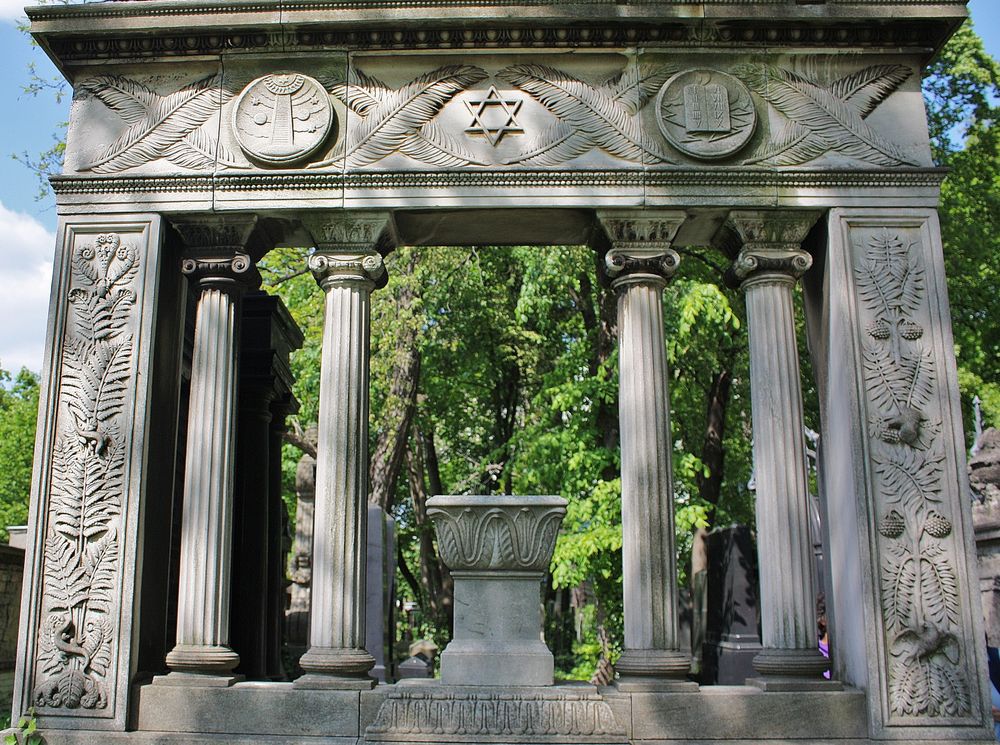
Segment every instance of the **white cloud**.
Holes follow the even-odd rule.
[[[3,248],[0,252],[0,366],[14,372],[24,366],[38,373],[41,369],[49,298],[55,236],[29,215],[9,210],[0,203],[0,236],[3,240]]]

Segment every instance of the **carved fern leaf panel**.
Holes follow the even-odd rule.
[[[762,161],[769,154],[781,165],[799,165],[829,152],[835,152],[880,166],[919,165],[915,160],[865,122],[864,118],[908,77],[909,69],[896,66],[868,68],[838,81],[829,89],[789,70],[772,66],[741,65],[734,71],[756,94],[769,103],[786,118],[809,133],[799,131],[800,137],[780,136],[781,146],[756,154],[751,160]],[[901,77],[901,70],[906,70],[908,75]]]
[[[145,453],[135,444],[144,441],[144,423],[135,421],[146,395],[152,359],[152,307],[141,308],[141,303],[154,303],[159,251],[159,217],[120,223],[126,229],[120,233],[82,217],[77,222],[63,227],[64,245],[57,253],[56,277],[60,280],[54,314],[52,384],[54,398],[43,433],[42,451],[51,453],[40,484],[34,520],[45,537],[33,569],[41,578],[24,621],[34,629],[30,668],[16,707],[35,706],[53,724],[60,716],[100,718],[103,727],[125,728],[129,662],[132,617],[122,609],[123,579],[135,570],[138,503]]]
[[[595,87],[578,79],[567,73],[545,65],[525,64],[510,66],[497,73],[497,77],[529,93],[570,128],[576,131],[589,142],[591,148],[599,148],[614,156],[633,162],[641,163],[650,158],[655,162],[674,162],[644,131],[640,123],[629,110],[631,105],[621,92],[605,87]]]
[[[214,114],[218,113],[231,94],[222,88],[220,75],[213,75],[188,85],[171,94],[138,97],[140,85],[122,78],[98,78],[85,84],[84,89],[93,93],[114,110],[130,125],[118,139],[111,143],[91,162],[80,168],[102,174],[118,172],[164,158],[189,168],[204,169],[214,165],[217,142],[206,134],[192,136]],[[123,92],[130,89],[138,95],[133,96]],[[139,105],[143,108],[142,116],[137,116]],[[226,157],[232,160],[232,154],[228,153]]]
[[[833,96],[848,103],[857,110],[861,118],[865,118],[883,101],[911,76],[912,72],[910,68],[902,65],[873,65],[846,76],[832,83],[829,89]]]
[[[455,95],[486,78],[487,74],[479,68],[466,65],[451,65],[440,67],[415,79],[397,90],[385,89],[373,78],[360,78],[374,87],[369,89],[367,98],[359,96],[349,88],[334,91],[348,106],[352,100],[364,100],[361,110],[365,112],[350,133],[346,150],[348,168],[359,168],[379,161],[406,146],[410,157],[421,156],[442,162],[448,160],[448,155],[457,158],[461,148],[452,140],[444,140],[433,128],[427,131],[426,126]]]

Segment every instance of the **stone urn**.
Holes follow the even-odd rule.
[[[491,686],[545,686],[553,684],[554,658],[542,640],[540,586],[550,562],[561,522],[566,513],[566,501],[556,496],[436,496],[427,501],[427,513],[435,523],[439,551],[454,580],[454,635],[441,657],[441,682],[447,685]]]

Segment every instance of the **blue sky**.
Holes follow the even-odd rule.
[[[23,94],[21,89],[28,79],[27,66],[33,62],[42,76],[55,76],[55,68],[15,25],[25,0],[0,0],[0,101],[5,101],[8,113],[0,118],[0,232],[4,239],[0,254],[0,318],[5,319],[0,329],[0,367],[14,371],[24,366],[36,371],[40,368],[48,298],[56,216],[52,200],[36,201],[37,184],[34,174],[12,158],[13,153],[38,153],[51,146],[58,124],[67,118],[68,101],[58,105],[50,94],[33,97]],[[969,6],[976,28],[994,57],[1000,57],[1000,0],[971,0]]]

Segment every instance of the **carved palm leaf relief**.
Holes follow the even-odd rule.
[[[919,165],[916,161],[866,123],[867,116],[911,75],[909,67],[897,65],[871,66],[837,81],[827,87],[788,70],[770,66],[742,65],[734,73],[755,92],[787,118],[788,122],[776,135],[748,160],[748,164],[766,161],[777,166],[800,165],[831,152],[836,152],[880,166]]]
[[[441,167],[454,167],[487,164],[475,156],[468,148],[431,121],[454,96],[486,78],[486,72],[476,67],[465,65],[441,66],[396,90],[381,81],[358,70],[351,69],[348,83],[333,86],[332,93],[357,114],[360,119],[355,125],[343,149],[334,160],[315,164],[310,167],[318,167],[345,160],[348,168],[357,168],[372,164],[397,151],[417,161]]]
[[[862,358],[866,397],[874,420],[872,450],[876,507],[881,513],[877,527],[880,537],[880,599],[886,636],[889,708],[893,715],[904,717],[967,717],[973,709],[958,635],[961,612],[954,552],[946,543],[953,533],[944,496],[945,459],[938,426],[931,423],[937,372],[933,354],[918,319],[927,301],[919,241],[905,241],[900,234],[883,228],[856,245],[855,279],[863,316],[867,321]],[[859,77],[838,90],[859,99],[862,110],[876,106],[885,89]]]
[[[545,166],[562,164],[595,149],[601,149],[614,156],[633,162],[675,163],[643,130],[637,115],[673,71],[668,69],[633,66],[599,86],[593,86],[562,71],[545,65],[527,64],[510,66],[498,73],[497,77],[529,93],[559,119],[533,140],[524,152],[505,163]]]
[[[74,250],[61,372],[61,381],[43,563],[43,586],[34,705],[41,707],[100,709],[107,707],[108,678],[112,659],[120,563],[118,535],[122,496],[125,490],[126,447],[120,419],[128,405],[129,393],[134,386],[132,326],[138,266],[136,247],[123,243],[117,234],[103,234]]]
[[[233,95],[222,87],[220,76],[212,76],[195,82],[171,94],[161,96],[138,82],[119,76],[99,76],[85,82],[79,89],[95,96],[120,116],[130,126],[119,138],[110,144],[91,162],[80,169],[100,173],[115,173],[163,158],[177,165],[195,170],[209,169],[217,165],[232,167],[239,165],[234,156],[217,138],[203,129],[205,123]]]

